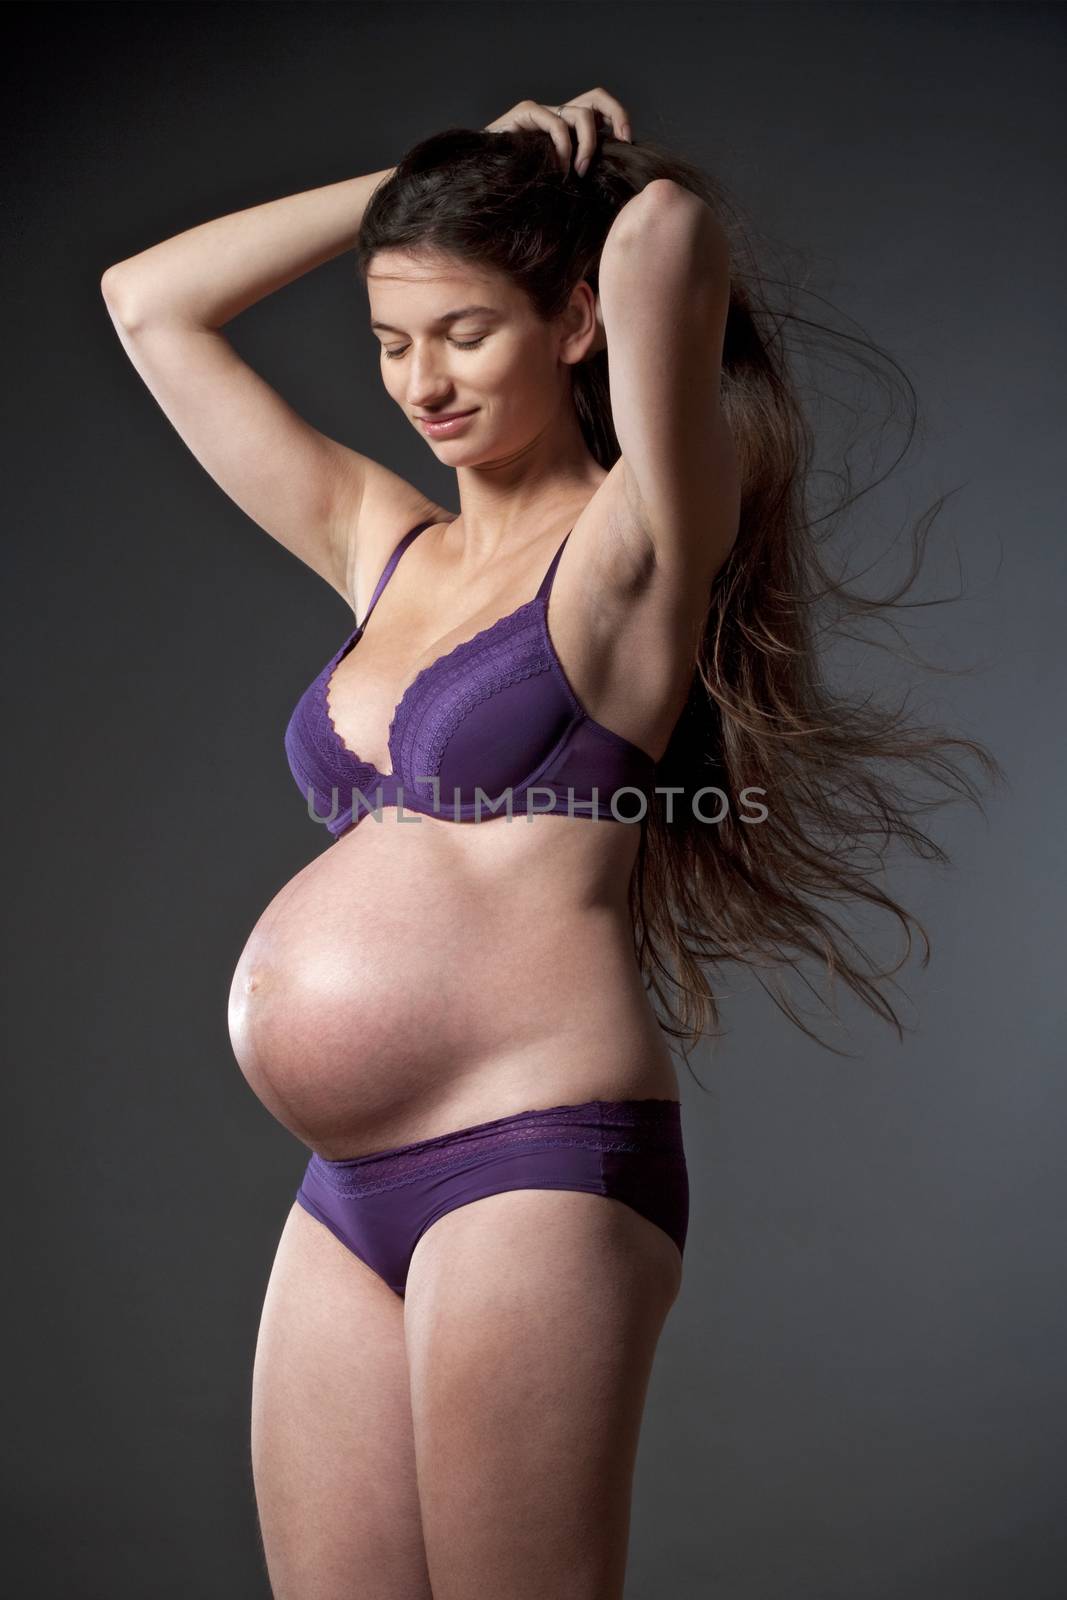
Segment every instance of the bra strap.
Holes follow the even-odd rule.
[[[563,549],[573,529],[570,529],[564,537],[548,568],[537,592],[536,598],[541,599],[548,596]]]
[[[389,558],[376,587],[363,620],[359,625],[359,631],[362,632],[380,596],[388,582],[400,558],[407,547],[418,534],[426,528],[433,525],[433,519],[417,525],[403,536]]]

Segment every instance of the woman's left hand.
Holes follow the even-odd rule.
[[[601,88],[596,88],[555,107],[528,100],[521,101],[508,112],[488,125],[484,131],[503,132],[522,127],[541,128],[549,133],[559,153],[564,174],[570,169],[571,141],[568,125],[576,129],[575,171],[580,175],[586,170],[597,146],[598,116],[606,120],[615,138],[631,140],[629,117],[621,102]]]

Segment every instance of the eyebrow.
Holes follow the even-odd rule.
[[[436,320],[438,325],[448,325],[465,317],[476,314],[487,314],[493,316],[499,315],[498,311],[493,308],[482,305],[469,305],[464,307],[446,312]],[[369,327],[373,330],[379,330],[402,334],[405,331],[380,321],[372,320]]]

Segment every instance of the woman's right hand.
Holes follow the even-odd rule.
[[[614,138],[631,140],[629,117],[621,102],[601,88],[596,88],[557,106],[543,105],[532,100],[521,101],[504,115],[488,125],[484,131],[501,132],[522,128],[541,128],[550,135],[559,155],[564,175],[569,169],[572,150],[568,125],[576,129],[575,171],[580,175],[586,170],[597,146],[598,116],[607,122]]]

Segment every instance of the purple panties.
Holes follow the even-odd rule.
[[[492,1194],[519,1189],[577,1190],[618,1199],[663,1229],[683,1253],[688,1222],[689,1194],[679,1101],[657,1099],[614,1102],[601,1101],[530,1110],[391,1149],[336,1161],[312,1154],[295,1199],[403,1298],[409,1264],[416,1244],[433,1222],[460,1206]]]

